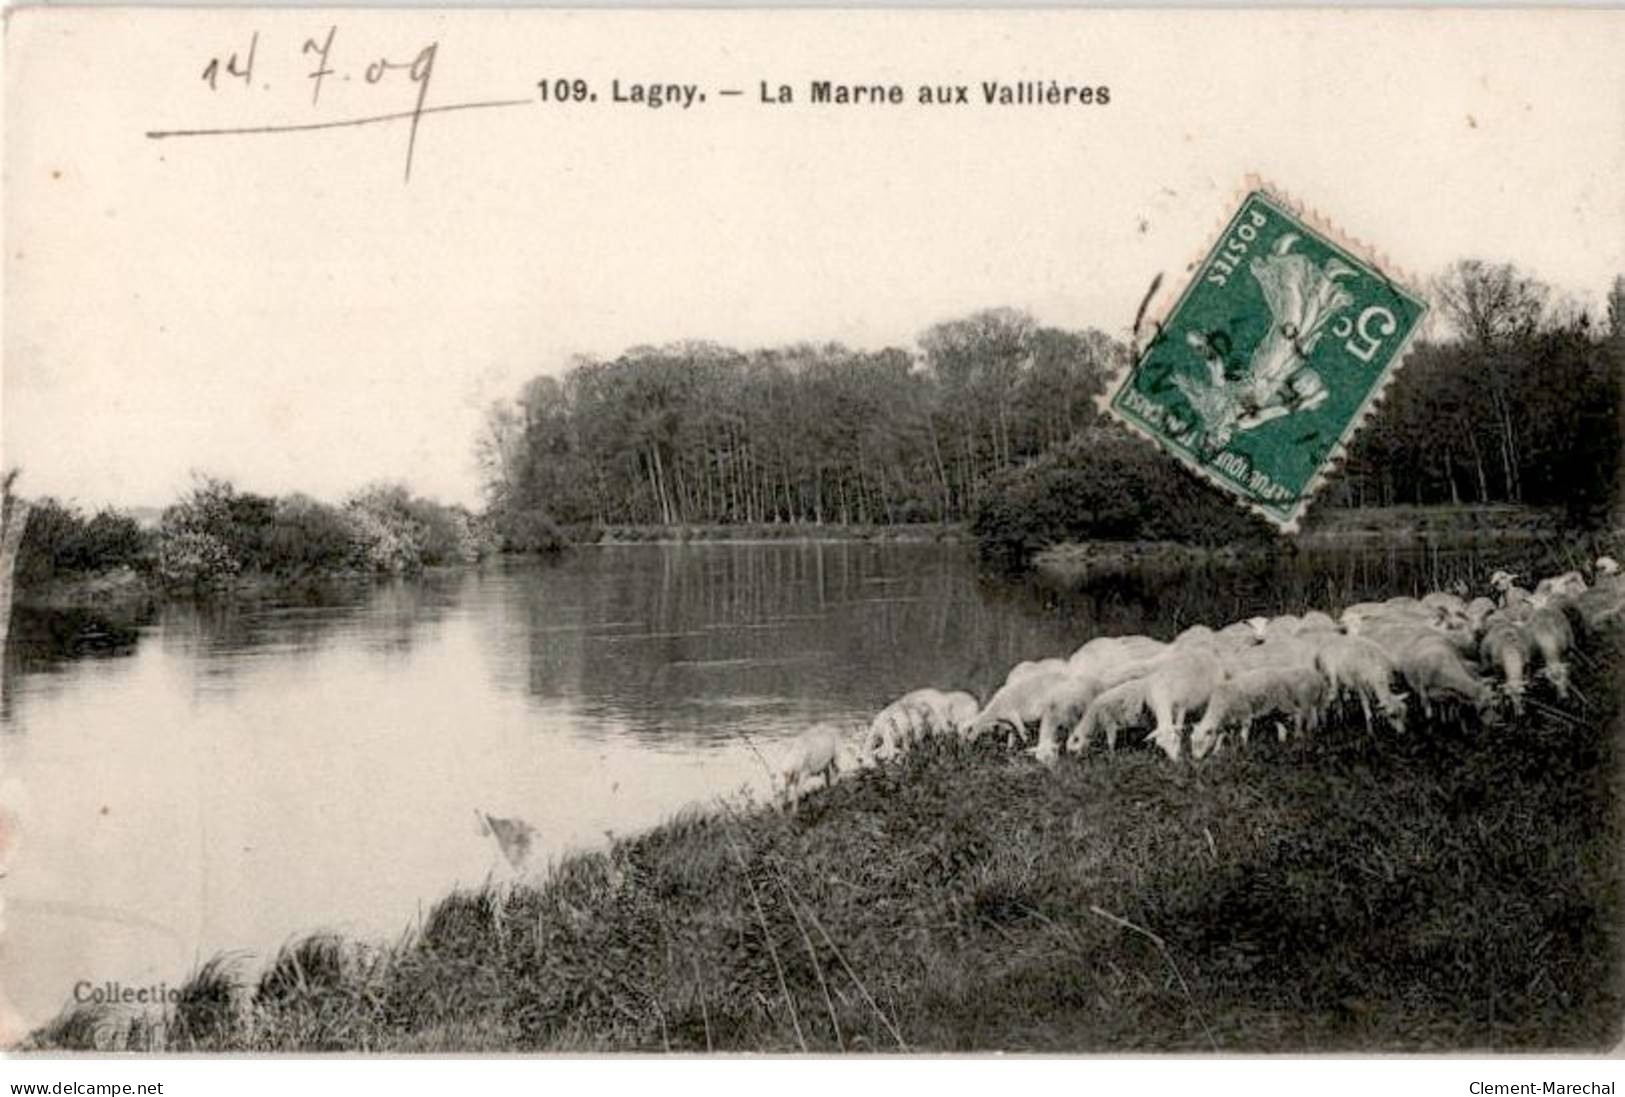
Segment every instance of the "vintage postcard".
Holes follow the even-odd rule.
[[[0,1040],[20,1057],[68,1054],[990,1054],[1608,1052],[1625,1020],[1620,671],[1625,654],[1622,392],[1625,364],[1625,20],[1618,11],[855,11],[20,8],[5,22],[0,749]]]

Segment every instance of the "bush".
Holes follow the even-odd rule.
[[[355,494],[345,503],[344,512],[356,534],[354,562],[361,569],[387,574],[401,574],[419,570],[423,565],[424,529],[411,510],[410,496],[402,485],[372,485]]]
[[[976,504],[970,527],[982,559],[1010,567],[1025,567],[1040,549],[1064,541],[1172,541],[1204,546],[1267,541],[1273,536],[1269,527],[1151,446],[1113,425],[1087,431],[1029,464],[995,478]]]
[[[377,484],[355,494],[340,509],[299,494],[279,498],[240,491],[227,481],[203,476],[179,500],[164,511],[157,534],[144,534],[132,518],[107,510],[86,521],[75,510],[48,499],[35,506],[18,564],[20,584],[37,583],[63,573],[91,573],[123,565],[144,567],[155,557],[157,575],[169,585],[210,586],[243,575],[294,578],[362,571],[395,574],[415,572],[425,566],[471,562],[493,549],[495,537],[487,523],[464,509],[414,497],[401,485]]]
[[[241,563],[224,542],[209,532],[185,528],[165,529],[161,535],[158,563],[159,575],[165,582],[178,585],[204,586],[231,578],[241,570]]]
[[[356,553],[356,533],[350,521],[338,509],[302,495],[291,495],[278,500],[274,524],[268,539],[268,570],[285,575],[300,575],[340,572],[350,568]]]
[[[107,508],[87,520],[77,508],[47,497],[32,504],[14,568],[18,587],[36,586],[56,578],[95,575],[123,567],[142,568],[148,563],[149,540],[133,517]]]
[[[566,546],[566,539],[562,530],[540,509],[504,512],[498,519],[499,535],[503,551],[512,553],[547,554],[559,552]]]
[[[245,557],[262,558],[265,554],[264,544],[271,515],[261,504],[261,497],[240,497],[230,482],[202,476],[188,493],[162,513],[159,536],[159,574],[169,584],[206,585],[227,579],[244,570]]]

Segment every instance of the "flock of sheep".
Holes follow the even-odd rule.
[[[930,688],[912,691],[884,708],[853,743],[831,724],[811,727],[790,744],[774,771],[774,783],[785,800],[794,802],[807,779],[820,775],[831,785],[841,769],[872,766],[934,736],[951,735],[971,743],[989,735],[1025,745],[1046,764],[1101,740],[1112,750],[1124,734],[1145,732],[1171,758],[1203,759],[1231,734],[1245,744],[1254,727],[1273,727],[1279,739],[1313,730],[1337,707],[1357,704],[1369,729],[1381,723],[1403,732],[1412,701],[1426,720],[1444,705],[1494,722],[1503,705],[1521,715],[1533,678],[1543,679],[1560,699],[1571,693],[1568,662],[1575,645],[1575,625],[1592,631],[1625,618],[1625,579],[1613,558],[1598,558],[1590,583],[1578,570],[1543,579],[1531,591],[1518,586],[1516,575],[1499,570],[1489,580],[1494,597],[1466,598],[1466,589],[1349,605],[1337,618],[1320,611],[1235,622],[1217,630],[1197,624],[1167,642],[1144,636],[1096,637],[1067,657],[1018,663],[984,706],[971,693]]]

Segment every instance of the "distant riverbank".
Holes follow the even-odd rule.
[[[1246,559],[1269,553],[1380,546],[1452,549],[1484,544],[1518,544],[1574,536],[1578,552],[1594,536],[1572,534],[1564,528],[1561,510],[1502,506],[1362,508],[1318,512],[1303,534],[1270,542],[1202,546],[1175,541],[1103,541],[1053,544],[1035,553],[1032,564],[1041,572],[1063,578],[1149,563],[1196,563]],[[151,571],[124,566],[93,574],[60,576],[42,584],[18,587],[18,604],[51,607],[78,607],[122,605],[173,597],[255,597],[298,590],[378,581],[377,573],[352,569],[314,570],[292,575],[250,573],[224,577],[201,588],[164,583]],[[570,531],[566,547],[648,544],[741,544],[791,542],[928,543],[970,544],[974,539],[964,523],[919,523],[895,525],[793,523],[756,523],[750,524],[620,525]],[[438,565],[409,574],[439,574],[481,565],[477,563]]]
[[[777,523],[702,524],[688,525],[616,525],[583,534],[573,543],[583,544],[687,543],[694,542],[739,543],[743,544],[782,541],[844,541],[904,543],[961,542],[968,535],[963,523],[913,523],[892,525],[788,522]]]
[[[1034,568],[1052,577],[1068,579],[1111,569],[1154,563],[1168,564],[1220,562],[1273,553],[1385,547],[1448,550],[1497,545],[1511,546],[1569,538],[1576,556],[1588,558],[1592,543],[1605,535],[1572,531],[1565,527],[1561,509],[1488,505],[1335,509],[1316,513],[1304,532],[1270,542],[1209,546],[1167,541],[1126,541],[1068,542],[1048,546],[1033,555]]]

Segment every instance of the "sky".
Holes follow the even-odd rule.
[[[1460,256],[1509,260],[1594,307],[1625,260],[1625,23],[1619,12],[520,12],[448,13],[30,10],[10,13],[5,56],[4,322],[0,460],[23,468],[22,491],[95,505],[165,505],[199,472],[230,477],[245,489],[337,499],[366,482],[389,478],[447,502],[480,500],[472,447],[484,407],[581,354],[608,357],[637,344],[701,337],[744,348],[804,340],[908,346],[928,325],[984,307],[1016,305],[1046,324],[1124,332],[1151,277],[1163,273],[1170,297],[1231,212],[1250,172],[1260,174],[1420,282]],[[814,106],[805,100],[810,80],[968,85],[973,106]],[[149,130],[304,124],[410,111],[421,89],[427,108],[513,98],[525,104],[422,115],[404,180],[409,121],[288,133],[149,139]],[[991,108],[973,105],[983,79],[1109,87],[1108,106]],[[709,97],[688,109],[612,103],[613,81],[696,83]],[[536,102],[543,77],[589,80],[596,104]],[[328,76],[313,103],[306,40],[332,28]],[[759,103],[758,82],[793,87],[795,104]],[[408,68],[433,43],[426,89]],[[252,81],[229,75],[237,67],[255,42]]]

